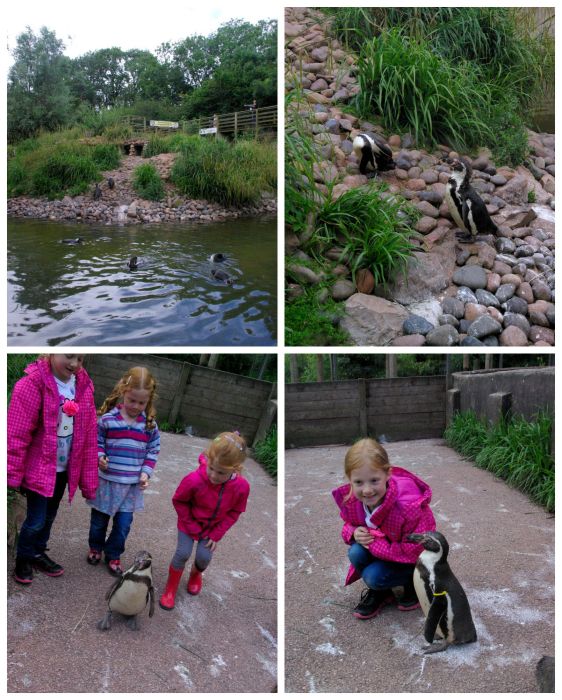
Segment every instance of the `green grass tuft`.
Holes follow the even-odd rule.
[[[277,449],[278,445],[277,436],[277,427],[273,426],[264,439],[254,445],[253,450],[255,458],[266,470],[272,477],[277,478]]]
[[[155,201],[159,201],[164,197],[165,191],[160,175],[154,165],[150,163],[145,163],[136,168],[133,175],[133,186],[136,192],[144,199]]]

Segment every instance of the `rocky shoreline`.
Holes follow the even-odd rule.
[[[459,244],[455,237],[455,227],[444,201],[444,191],[451,172],[443,158],[459,156],[444,144],[431,152],[417,148],[409,134],[383,134],[394,153],[397,169],[376,176],[387,184],[390,193],[398,193],[419,210],[421,216],[414,226],[421,239],[420,250],[414,254],[406,274],[398,277],[387,289],[374,288],[363,279],[352,282],[348,261],[342,260],[337,248],[326,251],[322,272],[315,272],[306,266],[310,258],[306,251],[307,234],[287,233],[286,242],[289,299],[304,294],[304,289],[315,290],[320,303],[329,297],[344,302],[345,316],[337,321],[356,345],[447,346],[457,345],[554,346],[555,254],[554,223],[555,158],[554,135],[529,132],[530,157],[523,167],[496,167],[487,151],[470,160],[474,171],[471,185],[479,192],[498,228],[497,235],[479,236],[474,244]],[[346,112],[345,104],[359,91],[354,69],[354,56],[347,55],[338,41],[330,38],[329,24],[322,14],[308,8],[286,8],[286,94],[297,89],[303,98],[295,108],[323,158],[315,167],[315,185],[320,192],[328,193],[328,183],[337,181],[332,193],[334,199],[352,187],[367,186],[370,181],[360,173],[352,147],[353,137],[364,130],[382,133],[380,128]],[[326,287],[326,279],[337,280]]]

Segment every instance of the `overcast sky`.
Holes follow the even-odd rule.
[[[17,36],[30,26],[36,35],[43,25],[56,34],[66,45],[65,55],[74,58],[87,52],[103,48],[142,49],[154,52],[159,45],[167,41],[177,41],[194,34],[207,35],[213,33],[222,24],[232,19],[242,19],[255,23],[261,19],[277,19],[275,7],[268,9],[268,3],[203,0],[197,4],[189,4],[180,0],[95,0],[12,0],[4,10],[8,49],[5,61],[10,65],[13,61],[10,52],[15,48]]]

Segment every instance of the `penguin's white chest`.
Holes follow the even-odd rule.
[[[453,198],[451,192],[451,186],[448,184],[445,190],[444,198],[447,204],[448,209],[453,219],[456,224],[461,230],[466,232],[466,227],[461,216]]]
[[[109,606],[110,610],[126,615],[136,615],[142,612],[146,606],[147,602],[147,594],[148,590],[146,585],[138,582],[130,581],[126,580],[112,596],[109,602]]]

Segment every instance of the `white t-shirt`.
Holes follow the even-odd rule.
[[[363,505],[365,513],[365,522],[367,527],[375,529],[379,529],[378,526],[372,523],[371,519],[374,515],[381,507],[382,504],[378,506],[371,511],[368,508],[364,503]]]
[[[73,374],[67,383],[55,377],[60,399],[59,410],[59,414],[57,424],[57,472],[61,472],[66,471],[72,443],[74,417],[66,414],[62,411],[62,407],[65,400],[75,400],[75,389],[76,379]]]

